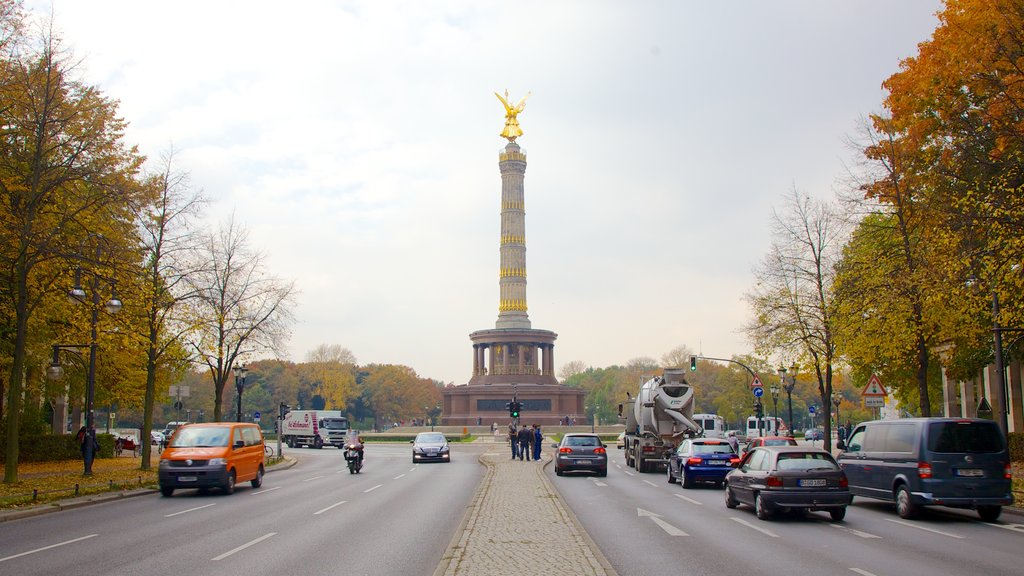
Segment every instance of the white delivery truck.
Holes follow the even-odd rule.
[[[293,448],[297,446],[308,446],[319,449],[326,445],[332,445],[340,449],[344,449],[349,427],[348,419],[338,410],[292,410],[286,414],[281,427],[282,440],[288,447]]]

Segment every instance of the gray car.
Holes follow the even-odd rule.
[[[450,462],[450,447],[444,434],[440,432],[420,432],[411,442],[413,445],[413,462],[417,463],[430,461],[443,462]]]
[[[585,471],[595,473],[599,476],[606,476],[608,459],[606,447],[598,435],[587,433],[568,433],[562,437],[561,443],[551,445],[557,449],[554,460],[555,474],[561,476],[567,472]]]
[[[821,449],[803,446],[764,446],[752,449],[726,477],[725,504],[728,508],[736,508],[740,503],[752,506],[758,518],[762,520],[770,519],[778,511],[828,511],[834,523],[844,519],[847,507],[852,500],[847,477],[830,454]]]

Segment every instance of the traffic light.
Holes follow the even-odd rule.
[[[697,356],[690,356],[690,371],[696,371],[697,369]]]
[[[763,418],[763,406],[760,400],[755,400],[754,407],[755,417],[759,419]]]
[[[520,414],[520,403],[516,401],[511,403],[510,416],[513,418],[518,418]]]
[[[279,406],[279,419],[283,420],[292,408],[288,405],[282,402]]]

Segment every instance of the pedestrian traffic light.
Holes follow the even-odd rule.
[[[690,356],[690,371],[696,371],[697,369],[697,356]]]

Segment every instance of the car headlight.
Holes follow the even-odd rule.
[[[169,460],[161,459],[159,462],[159,468],[166,468],[170,467],[170,462]]]
[[[439,450],[440,453],[446,453],[449,451],[449,447],[446,445]]]
[[[224,458],[213,458],[209,460],[209,464],[212,465],[216,466],[218,465],[222,466],[226,466],[227,462],[228,461]]]
[[[414,446],[413,451],[415,454],[421,454],[423,453],[423,449],[419,447],[415,447]]]

